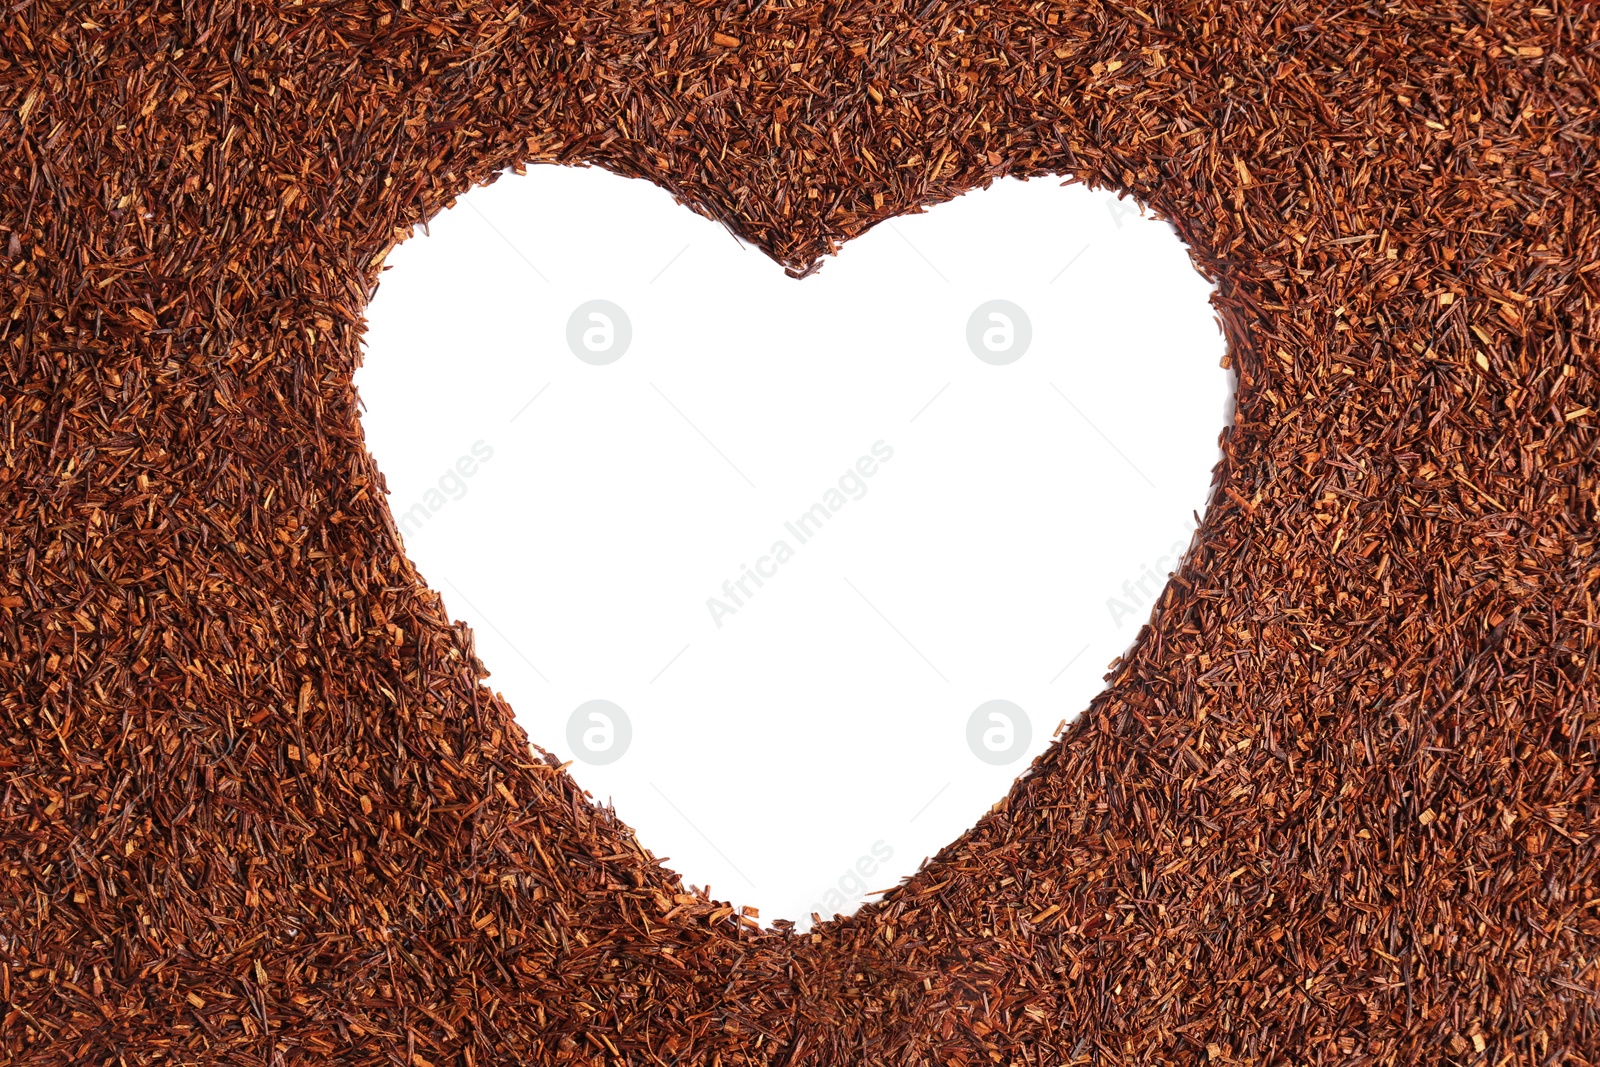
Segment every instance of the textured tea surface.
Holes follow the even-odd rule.
[[[3,789],[0,802],[0,1048],[18,1064],[494,1064],[1590,1063],[1600,1056],[1600,887],[1596,887],[1597,359],[1596,99],[1600,13],[1582,5],[948,4],[498,4],[70,5],[22,1],[0,19],[0,266]],[[467,632],[454,630],[400,553],[350,391],[364,302],[396,237],[502,167],[535,160],[587,161],[660,182],[800,270],[869,224],[1004,175],[1055,172],[1132,192],[1170,217],[1212,275],[1241,383],[1218,493],[1189,559],[1107,690],[994,811],[881,904],[801,938],[688,893],[524,738],[485,687]]]

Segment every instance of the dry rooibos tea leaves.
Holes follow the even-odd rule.
[[[1597,578],[1598,8],[1580,3],[941,2],[526,3],[360,0],[269,5],[20,0],[0,20],[0,558],[0,1050],[16,1064],[696,1065],[1306,1063],[1588,1064],[1600,1059],[1600,888],[1596,884]],[[684,888],[525,738],[481,681],[471,643],[405,561],[362,442],[350,383],[365,304],[390,245],[477,181],[530,161],[588,162],[651,179],[765,247],[797,273],[874,222],[1007,175],[1058,173],[1133,193],[1172,220],[1212,277],[1240,383],[1215,502],[1187,560],[1106,691],[989,816],[878,905],[806,935],[766,928]]]

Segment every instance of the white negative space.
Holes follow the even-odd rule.
[[[594,169],[539,166],[475,190],[394,251],[368,314],[365,361],[357,376],[367,442],[384,474],[407,552],[454,616],[473,626],[481,656],[532,742],[569,760],[578,782],[635,828],[642,843],[693,886],[804,928],[895,884],[974,823],[1101,689],[1107,664],[1127,648],[1188,544],[1207,499],[1232,386],[1208,289],[1170,227],[1105,194],[1053,180],[1009,181],[874,227],[802,281],[654,186]],[[980,716],[979,753],[968,742],[974,711],[996,699],[1021,709],[1028,726]],[[622,709],[626,724],[587,716],[569,741],[574,710],[596,699]]]

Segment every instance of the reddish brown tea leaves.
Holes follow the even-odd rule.
[[[0,772],[0,1045],[8,1062],[35,1064],[737,1064],[1594,1063],[1600,896],[1596,883],[1597,445],[1596,10],[1580,5],[965,4],[476,4],[463,0],[265,7],[13,5],[0,25],[0,448]],[[361,438],[351,382],[364,306],[391,245],[478,180],[535,161],[597,164],[659,182],[801,272],[875,222],[1010,174],[1063,174],[1132,193],[1173,221],[1210,277],[1241,389],[1214,503],[1192,553],[1103,695],[995,810],[879,905],[800,937],[686,888],[549,759],[529,750],[460,628],[406,562]]]

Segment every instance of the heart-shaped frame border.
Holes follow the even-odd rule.
[[[1574,4],[1321,9],[1259,4],[693,2],[514,4],[296,0],[275,6],[18,3],[0,28],[5,479],[0,495],[5,735],[0,752],[0,1046],[14,1063],[688,1064],[1316,1062],[1590,1062],[1596,1057],[1596,608],[1596,105],[1600,12]],[[869,224],[1009,174],[1063,173],[1134,194],[1172,219],[1211,276],[1241,387],[1214,501],[1191,553],[1107,689],[981,822],[880,903],[800,937],[691,895],[525,740],[487,688],[469,642],[405,561],[359,431],[352,387],[363,307],[392,242],[500,168],[537,161],[588,162],[659,182],[801,271]]]

